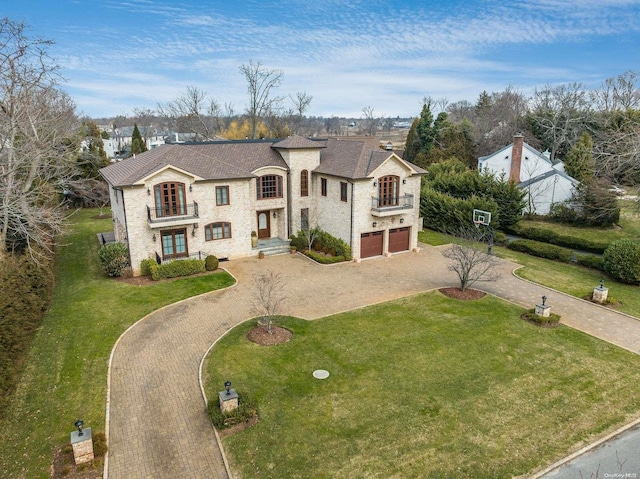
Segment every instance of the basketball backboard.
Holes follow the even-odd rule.
[[[481,225],[487,226],[490,225],[491,219],[491,212],[478,209],[473,209],[473,220],[474,224],[478,227]]]

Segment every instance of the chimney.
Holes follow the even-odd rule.
[[[517,183],[521,182],[520,181],[520,174],[524,141],[524,137],[520,132],[514,135],[509,179]]]

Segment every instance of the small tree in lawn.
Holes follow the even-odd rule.
[[[254,309],[260,317],[259,324],[264,326],[269,334],[273,334],[273,326],[277,320],[283,303],[286,299],[284,295],[284,288],[286,283],[280,272],[279,274],[269,270],[264,272],[253,274],[253,283],[255,287],[254,298]]]
[[[455,272],[459,279],[461,291],[464,291],[475,283],[481,281],[488,282],[495,281],[499,278],[499,274],[495,270],[497,263],[496,258],[474,247],[471,240],[480,238],[480,231],[475,230],[473,231],[470,230],[461,232],[462,242],[453,245],[442,253],[444,257],[450,260],[449,270]]]

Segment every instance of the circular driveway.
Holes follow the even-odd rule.
[[[124,333],[114,347],[109,372],[107,425],[109,449],[104,475],[110,479],[161,478],[228,478],[221,453],[200,392],[198,373],[200,361],[212,343],[232,327],[252,317],[252,274],[268,270],[280,272],[286,281],[286,298],[282,313],[308,319],[313,319],[446,286],[458,286],[457,278],[447,267],[448,263],[439,252],[445,247],[423,246],[422,251],[366,260],[360,263],[346,263],[327,266],[318,265],[299,254],[235,260],[222,264],[238,281],[234,287],[206,294],[171,305],[149,315]],[[562,316],[563,323],[640,354],[640,321],[514,277],[511,273],[518,265],[499,259],[500,280],[490,283],[476,283],[475,287],[525,307],[531,308],[545,294],[554,311]]]

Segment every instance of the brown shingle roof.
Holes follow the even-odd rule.
[[[204,179],[229,179],[250,178],[254,176],[253,171],[262,167],[274,166],[288,169],[287,165],[277,150],[288,149],[323,148],[320,152],[320,164],[313,172],[352,179],[366,178],[378,167],[391,156],[392,152],[381,150],[376,144],[369,141],[346,141],[335,139],[323,141],[311,140],[295,136],[275,143],[268,141],[235,141],[189,144],[167,144],[101,169],[101,174],[113,186],[125,186],[134,184],[170,165]],[[425,170],[408,163],[419,174],[425,174]]]
[[[325,148],[325,143],[322,141],[312,140],[302,137],[298,135],[293,135],[283,140],[273,144],[273,148],[282,149],[312,149]]]
[[[272,142],[268,141],[248,142],[234,142],[205,143],[195,144],[167,144],[101,169],[101,173],[106,180],[114,186],[124,186],[133,184],[158,171],[170,165],[186,171],[204,179],[228,179],[253,177],[253,171],[260,167],[273,166],[287,168],[286,164],[280,155],[271,148]]]

